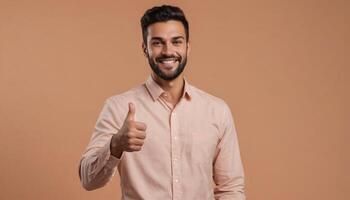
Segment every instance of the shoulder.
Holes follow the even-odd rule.
[[[136,100],[137,102],[137,98],[145,92],[143,85],[139,85],[137,86],[132,88],[126,91],[114,95],[109,97],[105,100],[104,105],[102,111],[102,115],[109,115],[107,114],[113,115],[116,120],[122,120],[122,117],[124,117],[128,111],[128,103],[131,102],[135,103]]]
[[[221,98],[208,93],[194,86],[191,86],[192,93],[193,95],[194,101],[201,109],[205,109],[207,114],[215,121],[220,125],[225,126],[229,123],[233,121],[233,116],[230,107],[226,101]]]
[[[213,108],[216,110],[223,111],[221,112],[226,112],[230,110],[228,104],[221,98],[211,94],[196,87],[192,85],[190,85],[193,97],[196,100],[194,101],[199,101],[202,103],[203,103],[211,108]]]
[[[134,100],[138,97],[143,95],[147,92],[144,86],[144,84],[140,84],[140,85],[134,87],[128,90],[112,96],[106,99],[106,103],[119,104],[126,104],[129,102]]]

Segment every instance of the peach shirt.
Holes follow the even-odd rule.
[[[111,97],[107,99],[96,123],[94,132],[80,163],[80,176],[83,187],[88,190],[96,189],[105,185],[114,175],[117,169],[119,173],[123,200],[145,199],[150,200],[196,200],[217,199],[244,200],[244,173],[241,160],[237,136],[230,109],[224,101],[205,92],[191,85],[185,80],[184,91],[181,99],[175,107],[166,101],[167,95],[161,87],[149,76],[146,83],[121,94]],[[128,111],[128,102],[133,102],[136,109],[135,120],[146,123],[147,127],[146,132],[147,136],[141,151],[135,152],[124,152],[119,160],[110,154],[110,141],[113,134],[117,134],[123,123]]]

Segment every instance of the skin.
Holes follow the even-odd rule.
[[[171,20],[164,22],[159,22],[152,24],[148,27],[147,43],[142,43],[142,47],[145,57],[147,58],[152,70],[152,78],[160,85],[167,95],[164,97],[171,104],[176,105],[182,96],[184,84],[184,75],[183,70],[186,64],[187,56],[190,50],[190,46],[186,36],[185,29],[183,25],[180,21]],[[122,127],[117,134],[113,134],[110,145],[111,154],[119,159],[124,151],[131,152],[141,150],[145,140],[147,127],[145,123],[135,121],[134,117],[136,110],[135,106],[131,103],[129,103],[129,110]]]
[[[170,76],[174,74],[180,65],[180,61],[170,64],[166,64],[159,62],[159,58],[166,57],[181,57],[183,63],[187,58],[187,56],[190,50],[190,45],[186,37],[185,29],[183,25],[180,21],[170,20],[169,21],[163,22],[154,23],[148,27],[147,44],[142,43],[142,47],[145,55],[149,62],[154,62],[158,67],[165,75]],[[172,80],[165,80],[162,78],[153,70],[152,73],[152,77],[163,89],[167,93],[168,98],[166,100],[174,105],[178,102],[182,94],[183,87],[184,83],[184,73],[179,74],[179,76]]]

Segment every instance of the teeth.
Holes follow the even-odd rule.
[[[160,60],[161,63],[167,63],[168,64],[173,63],[177,60],[174,59],[170,59],[172,60]]]
[[[168,60],[164,61],[161,62],[165,63],[174,63],[176,61],[172,60]]]

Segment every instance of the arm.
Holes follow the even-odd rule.
[[[244,173],[240,153],[237,136],[232,117],[230,110],[226,104],[225,105],[226,108],[224,112],[225,118],[223,125],[224,125],[222,137],[218,145],[217,152],[213,168],[214,172],[213,176],[216,186],[214,189],[214,195],[216,200],[222,200],[226,199],[235,200],[245,200],[244,187]]]
[[[112,136],[118,132],[120,128],[120,120],[119,116],[117,116],[115,104],[113,104],[112,100],[107,100],[104,106],[96,123],[94,132],[88,145],[86,150],[81,159],[79,169],[79,174],[81,182],[83,186],[86,190],[93,190],[101,187],[105,185],[112,178],[116,171],[116,167],[121,160],[111,154],[110,145]]]

